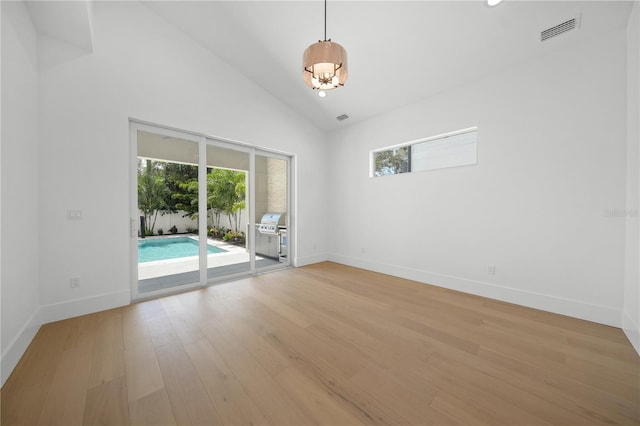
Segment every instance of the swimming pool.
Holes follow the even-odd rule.
[[[142,240],[138,240],[138,263],[142,263],[154,261],[180,258],[199,255],[199,241],[188,237],[177,237],[175,238],[169,238]],[[227,252],[227,251],[218,247],[207,244],[207,250],[208,254]]]

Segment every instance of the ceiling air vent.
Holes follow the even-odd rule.
[[[346,114],[343,114],[338,116],[335,118],[339,121],[342,121],[347,119],[350,117]]]
[[[540,35],[541,41],[544,41],[576,28],[578,27],[579,21],[579,17],[575,17],[560,24],[542,31]]]

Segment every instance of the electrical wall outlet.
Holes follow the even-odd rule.
[[[494,265],[487,265],[487,271],[488,275],[495,275],[496,273],[496,266]]]
[[[68,220],[82,220],[82,210],[72,209],[71,209],[67,211],[67,216]]]
[[[70,277],[70,287],[72,288],[76,288],[80,286],[80,278],[76,277],[72,277],[71,279]]]

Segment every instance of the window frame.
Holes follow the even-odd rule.
[[[374,178],[399,175],[450,168],[477,164],[477,156],[476,159],[476,163],[463,164],[454,166],[449,166],[423,170],[412,170],[411,151],[411,146],[448,138],[454,136],[470,133],[478,133],[478,126],[471,127],[462,129],[436,135],[398,144],[376,149],[370,151],[369,160],[369,177]],[[376,174],[376,154],[402,148],[404,147],[409,147],[407,156],[408,164],[408,171],[390,174]],[[476,146],[477,144],[477,134],[476,136]]]

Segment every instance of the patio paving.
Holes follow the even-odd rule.
[[[199,256],[148,262],[138,264],[138,292],[143,293],[199,282]],[[215,240],[208,239],[207,243],[223,249],[227,252],[207,255],[207,277],[212,278],[250,271],[249,254],[245,248]],[[256,269],[278,264],[278,260],[256,256]]]

